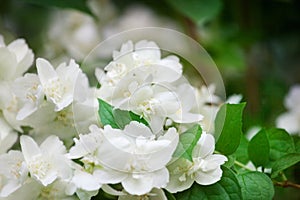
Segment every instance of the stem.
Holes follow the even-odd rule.
[[[242,163],[238,161],[234,161],[234,164],[240,167],[249,171],[254,171],[254,170],[248,167]]]
[[[287,187],[291,187],[295,188],[300,189],[300,185],[286,180],[286,181],[281,182],[273,181],[274,185],[276,186],[285,187],[283,188]]]
[[[284,173],[282,172],[280,172],[280,174],[282,178],[282,179],[284,182],[288,181],[288,180]]]

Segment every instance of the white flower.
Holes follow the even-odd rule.
[[[2,35],[0,35],[0,92],[0,109],[7,109],[11,104],[12,98],[13,98],[12,94],[10,90],[10,85],[13,80],[18,77],[22,76],[23,73],[27,71],[32,64],[33,60],[33,54],[31,49],[29,49],[27,45],[23,39],[18,39],[12,42],[7,46],[4,43]]]
[[[12,150],[5,154],[0,155],[0,178],[1,182],[0,187],[0,197],[6,197],[21,187],[21,186],[28,177],[28,171],[25,164],[23,155],[20,151],[16,151]]]
[[[36,111],[22,121],[24,123],[32,128],[29,133],[34,139],[37,143],[41,143],[50,135],[57,135],[60,139],[64,141],[66,146],[70,146],[72,143],[72,139],[76,134],[76,128],[74,122],[74,116],[72,106],[72,104],[60,111],[54,112],[55,105],[48,101],[44,101],[39,107]]]
[[[38,109],[38,107],[44,99],[44,95],[42,91],[42,87],[40,83],[40,81],[37,75],[35,74],[31,74],[27,73],[24,77],[17,78],[14,82],[12,88],[14,93],[22,105],[19,111],[16,117],[17,120],[22,120],[30,115]]]
[[[209,85],[207,88],[204,84],[200,89],[195,89],[196,97],[198,104],[198,109],[193,108],[203,115],[203,119],[200,123],[202,127],[203,130],[209,133],[214,133],[214,123],[216,115],[219,109],[221,104],[223,103],[221,99],[217,96],[214,94],[216,89],[214,85]]]
[[[81,160],[85,165],[90,174],[102,184],[109,184],[122,183],[122,185],[127,192],[134,195],[142,195],[148,193],[154,188],[162,188],[167,184],[169,176],[166,165],[169,162],[178,142],[178,134],[174,128],[169,129],[165,134],[157,138],[153,134],[148,127],[140,123],[133,121],[122,130],[116,129],[112,129],[109,125],[105,126],[103,130],[93,126],[90,127],[92,133],[80,137],[80,140],[76,140],[75,146],[70,151],[70,156],[75,158],[78,157],[83,157]],[[81,173],[83,177],[88,175]],[[89,169],[88,165],[93,167]]]
[[[0,154],[5,153],[6,151],[12,147],[12,146],[16,141],[18,137],[18,136],[17,132],[13,130],[13,129],[7,122],[3,117],[1,113],[0,116]]]
[[[82,72],[78,65],[74,60],[70,60],[68,67],[65,63],[60,64],[55,70],[53,67],[47,60],[40,58],[36,59],[37,66],[38,76],[42,85],[43,91],[46,96],[48,100],[55,104],[55,111],[59,111],[71,104],[73,101],[73,97],[74,89],[77,79],[77,77],[82,78]]]
[[[55,11],[52,15],[48,32],[48,39],[47,43],[46,48],[47,57],[51,57],[55,59],[58,57],[60,57],[69,55],[77,61],[82,61],[97,44],[102,40],[101,36],[101,32],[98,30],[98,26],[93,18],[90,16],[77,11],[67,10],[61,11]]]
[[[169,177],[166,165],[170,160],[178,142],[178,134],[174,128],[169,129],[165,134],[157,138],[148,127],[140,123],[133,121],[122,130],[117,129],[113,129],[108,125],[101,129],[93,125],[90,128],[91,133],[85,135],[81,135],[79,140],[75,139],[75,146],[70,149],[69,158],[82,158],[81,160],[84,164],[86,171],[77,171],[73,179],[74,184],[78,187],[90,190],[95,189],[103,184],[110,184],[121,183],[124,188],[129,194],[138,195],[143,195],[150,192],[154,188],[161,188],[167,185]],[[80,181],[83,176],[92,182],[93,187],[87,182]]]
[[[76,159],[80,158],[84,165],[83,167],[77,165],[73,166],[74,170],[74,175],[72,179],[72,183],[78,188],[87,191],[94,191],[99,189],[102,185],[101,179],[100,179],[92,174],[97,167],[101,168],[100,164],[97,158],[97,154],[98,148],[100,148],[103,141],[103,129],[98,128],[96,125],[92,125],[89,127],[90,133],[86,134],[80,134],[79,139],[75,138],[74,139],[75,144],[70,150],[68,157],[72,159]]]
[[[23,153],[26,165],[32,177],[38,181],[43,185],[46,186],[54,182],[57,178],[65,179],[69,179],[71,176],[71,170],[69,161],[64,154],[66,153],[66,149],[62,142],[55,136],[49,136],[39,147],[35,141],[31,137],[23,135],[20,139],[21,148]]]
[[[89,127],[90,133],[88,134],[81,134],[79,135],[79,139],[75,138],[74,139],[75,144],[70,150],[69,154],[69,158],[74,159],[76,159],[81,158],[88,155],[95,155],[98,149],[103,141],[103,129],[98,128],[96,125],[92,125]]]
[[[100,189],[102,185],[101,180],[98,179],[98,177],[92,176],[94,175],[87,172],[82,168],[82,169],[79,168],[74,171],[74,174],[71,181],[76,187],[77,190],[80,189],[87,191],[96,191]]]
[[[213,136],[204,132],[203,132],[200,139],[197,144],[194,148],[192,155],[192,162],[186,159],[180,158],[176,161],[167,167],[170,171],[170,181],[166,188],[166,189],[172,193],[174,193],[185,190],[191,187],[195,180],[199,185],[209,185],[214,183],[220,180],[222,175],[222,171],[220,167],[228,159],[222,155],[213,154],[215,147],[215,141]]]
[[[95,171],[95,175],[105,183],[116,183],[121,182],[122,185],[127,192],[134,195],[142,195],[148,193],[154,188],[161,188],[166,186],[169,178],[168,170],[165,166],[171,159],[173,152],[174,152],[178,142],[178,134],[174,128],[170,128],[165,134],[157,138],[153,134],[150,129],[143,124],[133,121],[128,125],[126,126],[124,130],[113,129],[109,126],[104,126],[104,136],[105,140],[99,149],[97,155],[105,169]]]
[[[300,96],[300,85],[296,85],[292,87],[291,88],[287,96],[285,97],[284,104],[288,111],[282,114],[277,118],[276,122],[276,126],[280,128],[286,129],[290,134],[300,134],[300,108],[299,104]]]
[[[98,79],[102,85],[106,84],[110,86],[114,86],[120,82],[129,72],[136,68],[144,68],[143,76],[152,74],[154,81],[167,81],[171,82],[176,80],[181,77],[182,71],[182,66],[179,62],[179,58],[175,56],[169,56],[162,59],[160,50],[156,43],[149,41],[143,40],[136,43],[135,45],[130,41],[122,45],[121,50],[113,52],[113,61],[107,65],[104,69],[106,71],[106,75],[102,77],[98,77]]]
[[[3,40],[3,38],[0,34],[0,82],[3,81],[11,81],[18,77],[22,76],[23,73],[27,71],[32,64],[33,62],[33,58],[34,56],[31,49],[29,49],[24,39],[18,39],[12,42],[7,46],[5,44]]]
[[[72,186],[67,182],[61,181],[62,180],[57,180],[50,184],[46,186],[44,186],[35,180],[30,178],[25,181],[23,185],[4,199],[7,200],[23,199],[28,200],[35,199],[52,200],[56,200],[60,199],[67,200],[78,200],[78,198],[72,194],[74,194],[74,191],[72,190]]]

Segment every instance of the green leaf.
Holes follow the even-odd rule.
[[[243,199],[246,200],[270,200],[273,198],[274,194],[274,189],[273,184],[271,180],[268,176],[263,173],[254,171],[255,172],[248,172],[240,174],[237,177],[239,181],[241,187]]]
[[[98,99],[99,107],[98,114],[100,118],[101,123],[103,126],[108,125],[109,125],[113,128],[120,128],[116,122],[115,121],[114,115],[113,112],[113,108],[112,106],[101,99]]]
[[[266,130],[265,129],[261,129],[251,140],[249,143],[248,150],[248,154],[250,159],[256,167],[261,166],[266,166],[269,161],[270,150],[270,146]]]
[[[128,124],[132,121],[137,121],[146,125],[147,126],[149,125],[147,121],[134,113],[130,111],[127,111],[118,109],[114,109],[111,105],[100,99],[98,99],[99,105],[98,115],[99,115],[101,123],[103,126],[107,125],[111,125],[112,128],[115,128],[122,129]]]
[[[146,125],[147,126],[149,126],[149,124],[145,119],[138,115],[130,111],[129,114],[132,122],[133,121],[137,121]]]
[[[75,9],[88,14],[91,15],[93,15],[90,9],[87,5],[87,1],[85,0],[23,0],[26,2],[33,4],[47,7],[52,6],[60,8],[70,8]]]
[[[216,150],[220,152],[225,155],[229,155],[235,152],[238,147],[239,146],[242,133],[242,118],[243,110],[245,106],[245,103],[241,103],[239,104],[226,104],[222,105],[222,106],[217,114],[215,122],[215,135],[217,139],[216,148]]]
[[[271,168],[275,161],[287,154],[296,152],[294,142],[292,137],[283,129],[272,128],[270,129],[263,129],[255,135],[249,143],[248,152],[249,157],[253,162],[256,166],[261,166]]]
[[[296,136],[294,136],[293,139],[294,139],[295,151],[299,153],[300,153],[300,137]]]
[[[192,161],[192,152],[194,148],[201,136],[202,132],[201,126],[199,125],[194,125],[194,126],[183,133],[179,135],[179,142],[175,151],[173,155],[173,157],[177,158],[181,157],[189,160]]]
[[[206,186],[202,186],[196,183],[194,183],[192,187],[186,191],[174,194],[175,198],[179,200],[198,200],[202,199],[207,200],[211,199],[212,200],[237,200],[242,199],[241,189],[239,185],[239,183],[234,173],[229,169],[225,167],[222,167],[223,173],[221,180],[216,183],[212,185]]]
[[[221,9],[222,5],[221,1],[219,0],[188,0],[190,1],[182,0],[168,0],[168,3],[174,7],[175,9],[191,19],[196,23],[201,23],[207,20],[209,20],[217,16]]]
[[[114,120],[118,127],[122,129],[128,124],[132,121],[130,115],[128,111],[124,111],[119,109],[113,109],[112,112],[114,119]]]
[[[164,192],[168,200],[176,200],[175,196],[171,193],[166,190],[164,190]]]
[[[236,156],[236,160],[237,160],[242,163],[245,164],[247,164],[249,160],[248,153],[248,146],[249,142],[245,136],[243,135],[242,135],[239,147],[237,149],[234,155]]]
[[[282,129],[273,128],[267,130],[267,133],[270,145],[270,158],[269,158],[271,163],[270,164],[278,159],[283,156],[290,153],[294,153],[295,152],[295,148],[293,139],[286,131]]]
[[[300,162],[300,153],[291,153],[282,157],[275,161],[273,165],[271,177],[274,178],[276,178],[280,172],[294,165],[299,162]]]

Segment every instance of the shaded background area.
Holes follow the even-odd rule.
[[[0,32],[8,42],[21,37],[25,38],[37,57],[43,56],[49,59],[64,59],[64,55],[71,57],[76,48],[83,47],[81,43],[77,46],[78,42],[87,43],[100,42],[111,35],[130,28],[150,26],[166,27],[181,31],[198,41],[208,52],[216,63],[223,77],[228,95],[239,93],[243,95],[243,101],[248,102],[244,118],[244,129],[245,133],[251,126],[274,126],[276,118],[279,114],[285,111],[283,104],[284,97],[291,86],[300,82],[300,1],[294,0],[267,0],[263,1],[255,0],[251,1],[233,0],[172,0],[155,1],[147,0],[95,0],[91,1],[79,0],[47,0],[43,1],[35,0],[0,0]],[[298,199],[299,190],[276,187],[276,194],[275,199],[287,198],[292,199]],[[68,27],[55,24],[68,19],[62,12],[78,12],[81,17],[76,18],[72,26]],[[96,35],[89,32],[75,32],[80,20],[85,21],[95,27]],[[300,169],[299,165],[289,170],[287,174],[292,181],[300,184]],[[60,46],[59,37],[65,35],[78,39],[73,46]],[[93,46],[83,46],[88,53]],[[49,35],[54,26],[54,35]],[[57,15],[61,16],[60,20],[54,19]],[[75,58],[78,62],[82,61],[80,57]]]

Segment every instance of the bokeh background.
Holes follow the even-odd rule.
[[[74,58],[77,62],[81,63],[86,55],[100,42],[115,34],[129,29],[141,27],[162,27],[174,29],[184,33],[196,40],[205,48],[216,63],[222,75],[226,89],[227,96],[234,94],[243,94],[243,101],[248,102],[244,116],[244,133],[254,127],[270,127],[275,126],[275,121],[279,114],[285,111],[283,100],[291,86],[300,83],[300,0],[254,0],[250,1],[234,0],[98,0],[0,0],[0,33],[4,36],[6,44],[17,38],[25,38],[37,57],[44,57],[56,63]],[[275,199],[300,199],[300,191],[292,188],[282,188],[276,187]],[[300,184],[300,168],[299,164],[287,171],[288,178],[296,183]],[[109,58],[111,52],[101,52]]]

